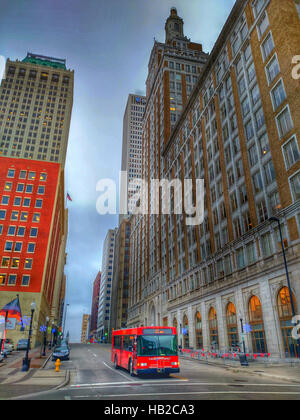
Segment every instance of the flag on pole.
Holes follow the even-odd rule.
[[[67,198],[69,201],[73,201],[72,200],[70,196],[68,192],[67,194]]]
[[[5,317],[4,326],[4,337],[1,341],[1,345],[0,350],[2,352],[4,347],[6,334],[6,324],[9,316],[11,318],[16,318],[17,320],[22,322],[22,327],[23,325],[22,317],[19,299],[19,298],[18,294],[17,297],[12,301],[5,305],[0,312],[0,316],[4,316]]]
[[[19,299],[18,295],[15,299],[6,305],[2,309],[0,312],[0,317],[1,315],[5,317],[15,318],[19,321],[21,321],[22,316],[21,311]]]

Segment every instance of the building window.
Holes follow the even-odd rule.
[[[262,50],[264,62],[267,59],[273,50],[274,48],[274,44],[273,39],[271,33],[269,33],[262,45]]]
[[[286,98],[286,95],[282,80],[280,80],[276,85],[271,92],[272,101],[273,105],[274,111],[283,103]]]
[[[29,243],[27,249],[27,253],[34,253],[35,251],[35,243]]]
[[[0,286],[4,286],[6,283],[6,274],[0,274]]]
[[[231,350],[234,351],[238,345],[239,341],[238,334],[237,322],[236,309],[234,304],[230,302],[227,306],[226,315],[226,319],[228,335],[228,345]]]
[[[287,169],[291,168],[294,164],[300,160],[300,156],[298,144],[296,137],[294,137],[288,141],[283,147],[283,151],[285,160],[286,166]]]
[[[5,191],[9,191],[9,193],[12,189],[12,183],[10,182],[6,182],[4,188]]]
[[[266,68],[267,78],[269,85],[273,82],[280,71],[278,60],[276,55],[274,55],[274,56],[267,65]]]
[[[2,260],[1,264],[1,268],[8,268],[9,266],[10,261],[10,257],[3,257]]]
[[[293,324],[291,322],[293,316],[292,311],[291,304],[291,300],[289,290],[287,287],[283,287],[278,293],[277,304],[279,318],[284,348],[286,358],[287,357],[297,357],[296,345],[295,341],[292,337]],[[293,294],[293,301],[296,312],[297,313],[296,307],[297,309],[296,300]]]
[[[9,198],[11,197],[7,196],[3,196],[2,198],[1,205],[8,205],[9,203]]]
[[[289,109],[287,106],[276,118],[279,135],[280,138],[282,138],[293,128],[293,124]]]
[[[203,348],[203,344],[202,325],[202,320],[201,315],[198,311],[195,316],[195,329],[196,343],[196,347],[197,349],[201,349]]]
[[[275,172],[274,168],[273,163],[274,162],[270,161],[264,166],[265,178],[267,185],[271,184],[275,179]]]
[[[292,193],[295,202],[296,201],[300,199],[300,172],[297,172],[295,175],[290,178],[290,181]]]
[[[20,285],[25,286],[29,286],[30,280],[30,276],[28,275],[23,275],[22,280],[22,284]]]
[[[263,320],[262,307],[260,301],[257,296],[252,296],[249,302],[249,317],[250,325],[252,328],[251,335],[252,347],[253,353],[267,353],[267,347],[265,337],[264,324]]]
[[[211,308],[209,312],[208,320],[209,324],[210,344],[212,349],[216,350],[219,346],[218,329],[217,318],[217,314],[215,308]]]
[[[15,170],[13,169],[9,169],[8,172],[7,177],[10,178],[14,178],[15,176]]]

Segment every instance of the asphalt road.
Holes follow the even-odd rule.
[[[295,384],[254,376],[250,376],[245,373],[235,373],[222,367],[209,366],[192,360],[181,360],[180,373],[171,375],[170,378],[153,376],[143,377],[131,377],[127,371],[122,369],[115,370],[110,360],[110,347],[103,345],[88,345],[72,344],[71,349],[71,360],[62,362],[61,369],[69,369],[71,373],[70,382],[67,386],[58,390],[27,396],[26,399],[43,400],[98,400],[109,401],[120,400],[124,401],[129,400],[151,401],[156,400],[182,401],[197,400],[300,400],[300,384]],[[53,368],[51,361],[48,368]]]

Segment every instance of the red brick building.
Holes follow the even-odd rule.
[[[54,308],[59,306],[59,302],[55,302],[55,290],[60,256],[64,248],[62,249],[65,225],[63,172],[59,163],[53,163],[1,157],[0,174],[0,306],[2,307],[18,293],[20,296],[21,306],[24,311],[23,316],[27,315],[31,301],[35,301],[40,309],[36,314],[37,325],[41,325],[45,322],[45,318]]]

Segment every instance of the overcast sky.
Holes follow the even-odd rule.
[[[202,43],[205,52],[210,52],[236,0],[0,0],[0,55],[13,60],[25,58],[27,52],[67,59],[67,68],[75,70],[75,86],[73,110],[66,166],[66,189],[74,200],[67,203],[69,210],[69,235],[67,247],[68,258],[66,267],[67,283],[67,293],[66,300],[69,304],[66,327],[70,332],[71,342],[80,341],[82,314],[91,312],[92,284],[101,266],[103,242],[108,229],[117,227],[118,215],[100,216],[96,210],[96,200],[99,195],[96,191],[96,182],[102,178],[111,178],[118,182],[121,160],[122,126],[126,102],[129,93],[145,94],[148,61],[154,40],[165,42],[164,26],[171,7],[175,6],[185,23],[184,32],[194,42]]]

